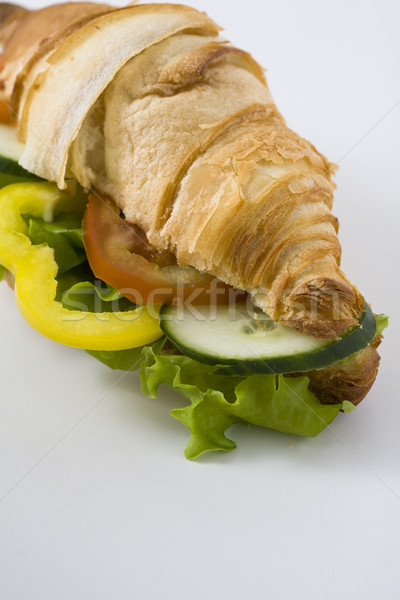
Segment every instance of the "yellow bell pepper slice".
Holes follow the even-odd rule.
[[[61,303],[55,300],[57,287],[56,279],[58,267],[54,259],[54,250],[45,244],[33,245],[28,236],[28,229],[21,215],[28,214],[50,221],[60,212],[84,210],[86,199],[78,197],[73,198],[59,191],[55,185],[48,182],[12,184],[0,190],[0,263],[15,276],[15,296],[18,308],[28,323],[46,337],[66,345],[91,350],[120,350],[141,346],[152,342],[163,335],[159,325],[158,308],[142,306],[126,312],[94,313],[74,311],[63,308]]]

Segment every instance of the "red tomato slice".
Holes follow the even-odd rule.
[[[174,255],[168,251],[158,251],[150,245],[144,232],[138,226],[130,224],[120,216],[120,210],[111,199],[96,193],[90,196],[83,222],[83,239],[90,266],[97,277],[115,288],[123,295],[138,304],[160,304],[177,300],[189,302],[194,305],[201,305],[215,303],[227,303],[231,300],[243,299],[245,292],[239,292],[208,274],[203,274],[192,267],[184,268],[178,266]]]

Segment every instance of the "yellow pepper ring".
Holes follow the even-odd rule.
[[[83,211],[85,207],[85,199],[78,197],[72,198],[59,191],[53,183],[16,183],[0,190],[0,263],[15,276],[15,296],[19,310],[28,323],[46,337],[66,345],[91,350],[119,350],[131,348],[151,343],[163,335],[159,326],[158,307],[139,307],[127,312],[103,313],[94,313],[73,311],[63,308],[62,304],[56,300],[58,266],[54,259],[54,250],[45,244],[33,246],[27,234],[27,227],[21,215],[28,214],[50,221],[57,213],[65,211]]]

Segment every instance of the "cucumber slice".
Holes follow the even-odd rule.
[[[0,124],[0,174],[5,175],[0,183],[2,188],[5,184],[13,183],[22,181],[41,180],[37,176],[27,171],[17,163],[25,147],[18,141],[16,131],[15,129],[4,124]],[[8,183],[6,182],[8,177]]]
[[[360,318],[359,325],[342,336],[329,340],[317,338],[297,332],[291,328],[274,322],[271,318],[255,309],[249,310],[247,306],[242,304],[235,307],[221,306],[213,307],[213,315],[210,315],[210,307],[180,308],[173,306],[164,306],[160,312],[161,328],[174,345],[185,354],[200,362],[216,365],[227,365],[220,368],[219,373],[237,375],[254,372],[263,373],[290,373],[303,372],[326,367],[345,358],[367,346],[376,334],[376,320],[367,304]]]

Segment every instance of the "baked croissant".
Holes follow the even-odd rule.
[[[28,170],[58,184],[60,189],[73,189],[75,182],[113,198],[128,220],[142,228],[153,247],[174,253],[180,266],[192,266],[250,294],[255,304],[275,319],[312,336],[331,338],[355,325],[364,307],[363,297],[340,269],[341,248],[337,235],[338,221],[331,213],[334,186],[332,176],[336,168],[307,141],[289,129],[273,102],[261,66],[247,53],[232,46],[220,36],[220,29],[207,15],[185,6],[164,4],[135,5],[120,9],[93,3],[67,3],[32,12],[9,5],[0,5],[1,41],[3,46],[2,99],[9,103],[25,149],[20,163]],[[366,394],[376,375],[379,357],[372,345],[357,357],[357,366],[335,366],[309,375],[328,403],[342,396],[356,403]],[[342,394],[336,380],[345,381],[344,370],[351,374]],[[364,382],[357,384],[353,374],[360,371],[361,359]]]
[[[181,266],[192,266],[213,275],[235,287],[249,291],[255,303],[277,321],[283,321],[297,330],[320,337],[332,337],[356,323],[364,304],[362,296],[339,268],[341,248],[337,236],[337,220],[331,213],[334,167],[310,144],[289,129],[274,104],[260,66],[246,53],[233,47],[219,37],[219,27],[204,14],[184,6],[163,4],[137,5],[117,10],[101,5],[71,3],[34,12],[15,11],[3,33],[6,69],[3,74],[6,94],[13,88],[12,109],[18,116],[20,135],[27,145],[20,164],[27,169],[66,188],[74,177],[82,185],[112,196],[128,220],[142,227],[153,247],[172,250]],[[18,47],[20,57],[8,59]],[[42,28],[32,28],[32,23],[43,23]],[[28,27],[33,34],[27,40],[25,33]]]

